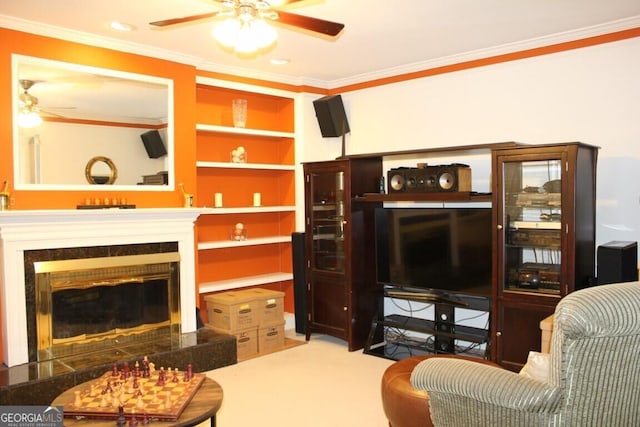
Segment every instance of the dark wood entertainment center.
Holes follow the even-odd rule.
[[[595,195],[597,147],[577,142],[535,145],[507,142],[499,143],[353,155],[331,161],[305,163],[305,235],[307,302],[307,339],[313,333],[329,334],[346,340],[351,351],[361,349],[376,354],[384,340],[384,328],[392,327],[434,336],[431,346],[416,349],[426,352],[455,352],[455,340],[486,345],[485,356],[511,370],[519,370],[525,362],[529,351],[540,351],[540,335],[539,322],[553,312],[558,301],[568,293],[593,284],[595,272]],[[384,316],[384,301],[388,293],[376,280],[375,265],[374,210],[401,202],[455,204],[478,202],[490,204],[493,214],[492,287],[491,296],[486,298],[470,295],[455,295],[463,304],[434,299],[435,315],[434,321],[393,314]],[[380,191],[380,178],[387,175],[382,166],[385,159],[398,159],[409,162],[443,154],[454,156],[485,155],[490,159],[491,192],[432,190]],[[489,313],[490,327],[485,329],[455,324],[455,306]],[[426,302],[424,295],[393,295],[397,298]]]

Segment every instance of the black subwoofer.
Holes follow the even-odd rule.
[[[597,252],[597,280],[598,284],[605,284],[623,282],[638,281],[638,275],[637,242],[623,241],[612,241],[598,247]]]
[[[294,232],[292,235],[292,253],[294,294],[295,316],[295,329],[298,334],[306,334],[307,311],[306,284],[306,266],[305,243],[305,233],[301,232]]]

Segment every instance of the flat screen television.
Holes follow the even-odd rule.
[[[458,294],[487,297],[491,296],[492,264],[492,221],[491,208],[378,208],[375,213],[376,265],[377,281],[386,286],[411,291],[427,291],[438,295],[447,294]]]

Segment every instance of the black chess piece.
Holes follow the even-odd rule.
[[[126,418],[124,414],[124,408],[123,406],[119,406],[118,410],[117,427],[124,427],[126,424]]]

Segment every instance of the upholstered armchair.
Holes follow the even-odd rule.
[[[410,376],[413,387],[429,392],[431,420],[435,426],[577,426],[640,426],[640,281],[592,287],[571,293],[559,302],[555,314],[548,372],[540,381],[496,367],[460,360],[443,358],[430,358],[417,365]]]

